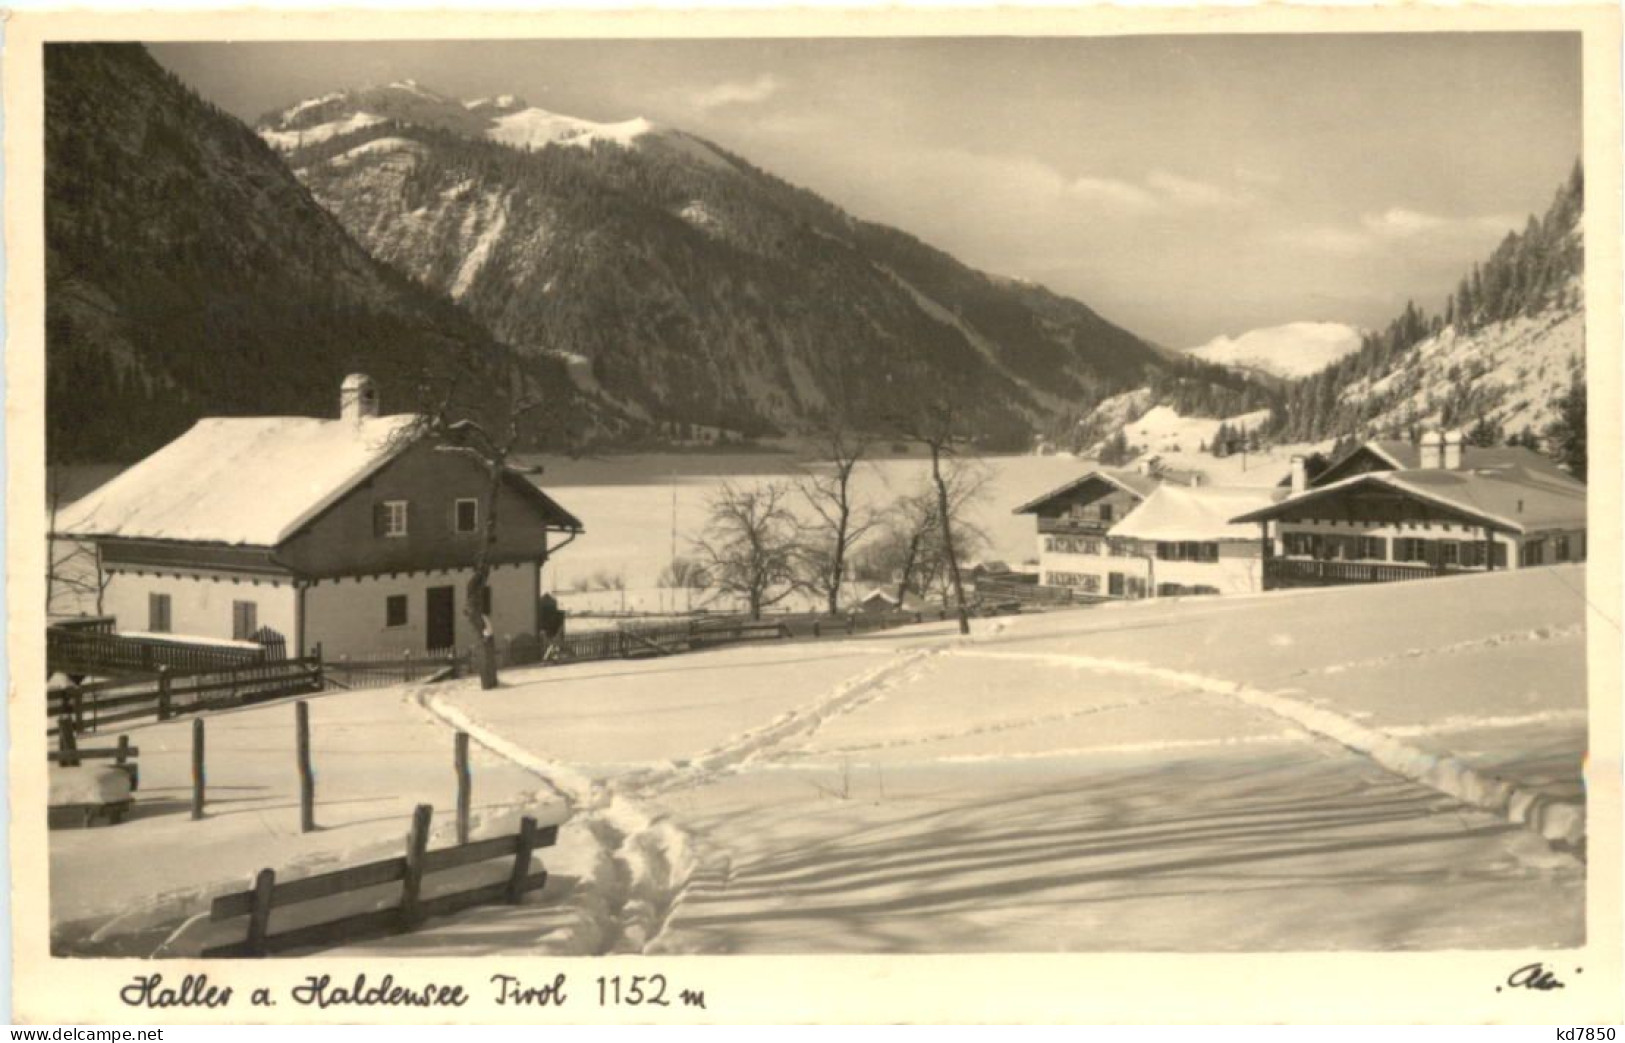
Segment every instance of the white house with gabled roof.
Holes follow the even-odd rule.
[[[471,648],[476,638],[465,614],[466,589],[483,531],[482,507],[488,476],[482,465],[463,454],[436,451],[415,415],[379,416],[376,389],[364,375],[345,379],[337,419],[301,417],[210,418],[59,513],[52,536],[95,541],[106,580],[103,608],[122,632],[168,633],[209,639],[252,640],[265,629],[282,638],[290,654],[308,655],[318,644],[326,657]],[[527,478],[510,470],[500,487],[497,505],[501,522],[491,550],[487,616],[498,638],[537,633],[540,569],[553,551],[583,530],[580,522]]]

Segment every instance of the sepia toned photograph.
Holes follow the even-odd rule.
[[[1602,778],[1617,811],[1619,762],[1595,757],[1597,644],[1618,638],[1617,577],[1595,575],[1598,495],[1618,503],[1617,446],[1589,467],[1588,356],[1621,348],[1588,341],[1587,105],[1580,30],[1082,35],[49,40],[41,44],[42,292],[43,612],[23,639],[43,644],[40,676],[13,671],[11,732],[43,729],[38,816],[51,960],[136,960],[139,1003],[156,1007],[193,961],[368,961],[407,982],[414,961],[618,957],[617,974],[675,957],[1518,952],[1481,992],[1560,990],[1588,965],[1588,801]],[[704,980],[650,973],[575,982],[600,1008],[706,1008]],[[497,1003],[547,1005],[546,980],[486,969]],[[377,985],[335,972],[335,1003]]]

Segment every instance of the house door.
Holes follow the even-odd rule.
[[[453,647],[455,643],[454,586],[439,586],[426,589],[426,645],[429,650],[439,650]]]

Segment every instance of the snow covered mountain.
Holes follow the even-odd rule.
[[[567,387],[562,368],[541,359],[518,359],[466,313],[370,256],[304,189],[272,150],[239,121],[201,100],[138,45],[52,44],[45,53],[47,439],[51,460],[111,461],[137,458],[178,435],[201,416],[324,413],[336,407],[335,389],[346,372],[367,371],[379,382],[387,409],[409,409],[422,371],[444,358],[447,344],[460,344],[493,366],[519,365],[538,379],[545,370]]]
[[[1172,366],[1153,347],[1077,302],[1030,284],[985,275],[897,230],[861,221],[705,140],[640,119],[597,123],[538,109],[513,96],[458,101],[411,82],[310,98],[260,121],[258,132],[279,150],[316,199],[376,256],[458,302],[504,341],[528,350],[589,360],[596,388],[653,424],[701,424],[752,434],[795,431],[835,408],[859,425],[878,425],[912,395],[949,387],[965,389],[963,415],[985,445],[1025,447],[1036,429]]]
[[[1330,322],[1297,322],[1252,330],[1234,338],[1222,334],[1203,345],[1186,350],[1188,355],[1207,361],[1285,379],[1301,378],[1320,370],[1359,349],[1363,333],[1360,329],[1346,324]]]
[[[332,93],[300,102],[260,121],[260,135],[277,150],[290,153],[367,127],[394,121],[481,137],[522,150],[534,150],[556,145],[588,149],[599,143],[681,154],[702,163],[725,168],[731,165],[724,155],[700,140],[639,117],[612,123],[600,123],[549,112],[512,95],[457,101],[407,79],[382,86]]]
[[[1509,232],[1494,252],[1463,275],[1457,290],[1433,316],[1411,304],[1382,331],[1367,334],[1358,350],[1286,388],[1278,433],[1287,439],[1308,441],[1345,436],[1408,438],[1427,428],[1464,428],[1486,442],[1514,437],[1537,442],[1559,413],[1557,399],[1585,380],[1584,175],[1578,164],[1542,216],[1530,216],[1521,232]]]

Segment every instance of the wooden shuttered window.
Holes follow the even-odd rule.
[[[149,608],[148,631],[154,633],[166,633],[171,632],[171,600],[169,594],[161,593],[149,593]]]
[[[405,537],[409,531],[410,505],[408,501],[400,500],[375,502],[373,509],[373,533],[375,537]]]
[[[257,603],[249,601],[234,601],[232,605],[233,617],[233,638],[237,640],[253,640],[258,629],[257,616]]]

